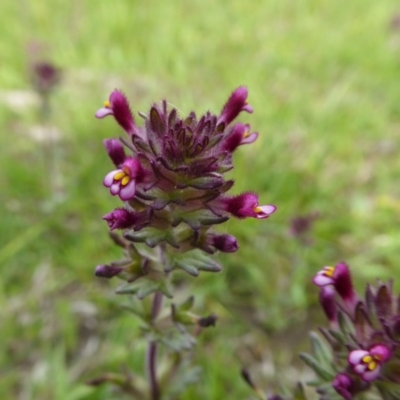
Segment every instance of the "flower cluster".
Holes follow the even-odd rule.
[[[103,107],[96,112],[96,117],[101,118],[111,115],[128,135],[119,139],[106,139],[103,145],[116,168],[107,173],[103,182],[113,196],[118,196],[125,204],[103,217],[111,230],[123,229],[125,238],[133,242],[143,242],[151,247],[166,243],[183,253],[196,248],[211,254],[216,251],[233,252],[238,249],[237,240],[232,236],[211,231],[211,225],[223,223],[231,217],[242,218],[250,217],[260,219],[268,218],[277,208],[272,205],[260,205],[257,193],[250,192],[234,195],[227,194],[235,182],[224,179],[224,174],[233,168],[232,154],[241,145],[251,143],[257,139],[258,133],[251,131],[250,124],[232,123],[242,110],[251,114],[253,110],[247,101],[248,93],[246,87],[240,87],[232,93],[218,116],[208,112],[198,118],[194,112],[181,119],[176,109],[169,109],[166,101],[152,106],[147,114],[138,113],[144,120],[143,126],[137,125],[125,95],[117,90],[113,91]]]
[[[330,324],[329,329],[321,328],[322,333],[332,347],[333,357],[330,361],[332,367],[315,362],[313,367],[321,378],[326,381],[331,379],[332,387],[341,397],[347,400],[353,399],[355,395],[367,391],[373,386],[380,392],[383,398],[400,398],[400,297],[396,297],[393,293],[392,282],[386,283],[379,282],[377,287],[367,286],[364,299],[358,296],[353,287],[348,266],[344,263],[340,263],[333,267],[327,266],[317,273],[313,280],[314,284],[320,287],[320,301]],[[310,358],[302,357],[310,366]],[[392,397],[387,397],[389,392]]]

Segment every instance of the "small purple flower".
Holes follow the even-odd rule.
[[[126,155],[123,147],[121,143],[116,139],[105,139],[104,141],[103,139],[103,144],[109,156],[115,165],[116,167],[120,167],[126,159]]]
[[[318,286],[321,287],[332,285],[334,286],[337,292],[349,308],[349,310],[353,310],[357,302],[357,296],[353,288],[350,272],[348,266],[344,263],[338,263],[335,267],[329,266],[325,266],[322,270],[317,273],[313,279],[313,283]]]
[[[249,144],[255,141],[258,136],[258,132],[250,132],[250,124],[245,124],[237,123],[233,128],[231,133],[225,139],[222,144],[222,150],[232,152],[239,146],[245,144]]]
[[[113,211],[103,216],[103,220],[105,220],[109,226],[111,231],[117,229],[125,229],[133,227],[138,221],[141,217],[140,213],[130,211],[124,208],[118,208]]]
[[[239,247],[236,239],[234,236],[226,234],[216,234],[212,236],[211,241],[211,245],[215,247],[216,249],[220,251],[229,253],[237,251]]]
[[[124,270],[122,267],[113,266],[109,265],[98,265],[95,269],[95,276],[109,279],[117,275]]]
[[[346,400],[352,400],[353,398],[353,393],[354,382],[352,378],[352,377],[347,374],[343,373],[339,373],[334,379],[332,385],[335,390],[339,394]]]
[[[380,373],[381,367],[391,356],[391,352],[387,346],[383,344],[376,344],[368,350],[355,350],[350,353],[348,357],[348,362],[353,368],[354,372],[360,376],[365,382],[370,382],[378,378]]]
[[[109,101],[105,101],[104,106],[97,111],[95,115],[98,118],[103,118],[109,115],[113,115],[115,119],[122,128],[130,135],[137,134],[137,130],[128,101],[125,96],[122,92],[118,90],[114,90],[109,97]]]
[[[276,206],[272,205],[264,205],[260,206],[259,203],[257,194],[249,192],[229,198],[222,199],[223,206],[224,210],[228,212],[234,216],[238,218],[242,218],[251,217],[259,219],[263,219],[267,218],[276,211]]]
[[[143,171],[140,162],[136,159],[130,158],[126,158],[120,169],[114,170],[108,173],[105,177],[103,181],[103,185],[110,188],[110,192],[113,196],[118,194],[122,201],[126,201],[131,199],[135,196],[136,188],[136,182],[141,180],[143,177]]]
[[[219,126],[222,122],[225,126],[230,124],[237,116],[240,112],[245,111],[249,113],[253,113],[253,108],[249,105],[247,101],[248,94],[247,87],[241,86],[234,91],[229,98],[227,102],[224,106],[218,119],[217,124]]]

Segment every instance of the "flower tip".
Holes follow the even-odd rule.
[[[112,115],[112,110],[110,108],[102,107],[95,113],[95,117],[99,119],[101,119],[109,115]]]
[[[254,208],[255,213],[257,214],[256,218],[259,219],[265,219],[267,218],[277,210],[277,207],[274,205],[265,205],[261,206],[258,206]]]

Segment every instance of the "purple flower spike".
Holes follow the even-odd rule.
[[[260,206],[258,200],[258,195],[248,192],[231,198],[227,198],[223,199],[225,211],[229,212],[234,216],[238,218],[242,218],[251,217],[259,219],[263,219],[267,218],[276,211],[276,206],[272,205],[264,205]]]
[[[121,143],[116,139],[106,139],[102,142],[109,156],[115,165],[116,167],[120,167],[126,159],[126,155],[123,147]]]
[[[330,286],[325,286],[321,288],[320,293],[319,300],[320,298],[320,303],[332,327],[337,327],[337,310],[335,300],[335,293],[334,289]]]
[[[237,251],[239,247],[237,241],[235,237],[231,235],[223,234],[219,235],[217,234],[212,237],[212,244],[216,249],[220,251],[229,253]]]
[[[103,107],[96,112],[95,116],[98,118],[103,118],[109,115],[113,115],[118,124],[130,135],[136,134],[137,129],[136,128],[132,114],[130,109],[129,104],[124,94],[118,90],[114,90],[109,97],[109,100],[105,102]]]
[[[354,382],[352,378],[348,375],[344,373],[339,373],[334,379],[332,385],[335,390],[339,394],[346,400],[352,400],[353,398],[353,393],[352,395],[353,390]]]
[[[117,275],[124,270],[122,269],[124,268],[120,267],[112,266],[108,265],[98,265],[95,269],[95,276],[109,279]]]
[[[217,124],[218,125],[222,123],[228,125],[235,119],[240,112],[245,111],[249,113],[253,113],[253,108],[249,105],[247,101],[248,94],[247,87],[241,86],[234,91],[229,98],[227,102],[224,106],[218,119]]]
[[[139,161],[136,159],[131,158],[127,158],[122,165],[120,169],[115,170],[108,173],[104,179],[103,185],[110,188],[110,192],[113,196],[118,194],[122,201],[126,201],[131,199],[135,196],[136,188],[136,182],[141,180],[143,177],[143,171]]]
[[[368,350],[355,350],[350,353],[348,359],[349,364],[353,367],[354,372],[360,376],[365,382],[370,382],[378,378],[380,373],[381,367],[391,356],[391,352],[387,346],[382,344],[376,344]]]

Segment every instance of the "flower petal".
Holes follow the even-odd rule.
[[[378,366],[373,370],[372,371],[368,370],[360,375],[362,376],[361,377],[364,381],[369,382],[370,382],[378,378],[380,371],[380,366]]]
[[[323,271],[321,271],[317,273],[313,279],[313,283],[318,286],[320,286],[320,287],[334,284],[334,281],[332,277],[329,277],[325,275]]]
[[[103,181],[104,186],[109,187],[111,187],[114,182],[114,178],[115,174],[121,171],[121,170],[117,169],[119,170],[114,170],[108,173],[105,177]]]
[[[100,119],[113,114],[113,111],[109,108],[104,107],[100,109],[95,113],[95,117]]]
[[[374,356],[378,356],[380,358],[381,362],[384,362],[390,358],[391,354],[390,350],[384,345],[380,344],[378,344],[370,348],[370,354]]]
[[[110,188],[110,193],[113,195],[115,195],[119,193],[120,191],[120,184],[121,183],[117,182],[113,184],[112,184]]]
[[[132,179],[128,184],[121,189],[119,193],[119,198],[120,196],[121,200],[126,201],[132,199],[135,195],[136,187],[136,183],[134,179]]]
[[[240,144],[249,144],[254,142],[258,137],[258,132],[252,132],[250,135],[245,138],[242,139]]]
[[[348,357],[348,362],[353,366],[358,364],[362,359],[364,357],[367,355],[369,355],[369,352],[364,350],[355,350],[351,352]]]
[[[256,207],[256,214],[257,214],[256,218],[259,219],[263,219],[267,218],[273,213],[276,211],[277,207],[273,205],[262,205],[264,206],[260,206]]]

